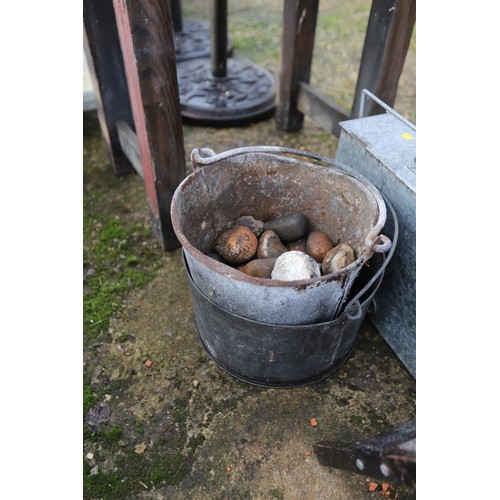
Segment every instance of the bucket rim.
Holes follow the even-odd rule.
[[[195,287],[198,293],[208,302],[222,314],[228,315],[236,318],[240,320],[254,324],[264,328],[266,327],[281,328],[289,330],[300,330],[338,324],[345,320],[353,321],[359,318],[349,316],[349,312],[346,308],[342,313],[331,320],[311,323],[299,324],[278,324],[265,322],[242,316],[230,311],[213,301],[202,292],[192,277],[184,250],[182,256],[183,261],[191,286]],[[375,279],[363,294],[365,297],[359,300],[361,308],[372,301],[380,286],[384,277],[385,266],[382,264],[374,275]],[[384,260],[385,263],[385,256],[383,256]]]

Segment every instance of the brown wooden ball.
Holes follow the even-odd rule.
[[[339,272],[344,268],[353,263],[356,259],[354,251],[350,245],[343,243],[341,243],[329,251],[325,256],[322,263],[322,271],[324,275]]]
[[[277,234],[271,230],[267,230],[262,234],[260,238],[257,253],[258,258],[276,258],[288,251]]]
[[[262,258],[264,259],[257,258],[237,267],[238,270],[250,276],[260,278],[269,279],[271,278],[271,274],[277,259],[275,258]]]
[[[258,244],[258,240],[254,233],[249,228],[239,225],[237,225],[232,228],[224,232],[217,238],[214,249],[220,255],[226,260],[232,264],[242,264],[252,259],[257,252]]]
[[[326,253],[334,247],[334,245],[332,241],[327,234],[321,231],[312,231],[308,236],[306,244],[306,253],[312,257],[318,262],[321,263]]]

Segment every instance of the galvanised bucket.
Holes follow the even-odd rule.
[[[217,305],[201,292],[192,279],[186,258],[184,262],[188,273],[197,328],[200,340],[208,355],[224,370],[234,377],[249,384],[266,387],[287,388],[307,385],[319,382],[334,373],[349,357],[364,319],[371,308],[376,308],[374,297],[383,279],[385,268],[392,257],[397,239],[397,228],[396,226],[392,247],[388,255],[374,255],[369,266],[364,266],[351,289],[345,309],[336,320],[321,323],[302,325],[285,325],[269,324],[252,320],[232,313]]]

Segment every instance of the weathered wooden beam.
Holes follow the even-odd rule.
[[[319,0],[286,0],[284,4],[284,8],[281,47],[281,59],[275,118],[278,128],[287,131],[296,131],[302,129],[304,114],[297,107],[297,101],[301,82],[309,83],[313,52]]]
[[[363,89],[369,90],[384,102],[392,107],[395,102],[399,80],[403,69],[416,18],[416,0],[373,0],[368,22],[351,115],[354,119],[358,117],[362,98],[361,93]],[[386,111],[373,101],[367,101],[364,110],[365,116],[382,113]]]
[[[84,0],[83,5],[84,37],[84,49],[88,65],[97,106],[97,112],[101,130],[107,149],[111,164],[115,174],[120,175],[133,172],[132,167],[120,147],[116,123],[121,120],[132,125],[133,119],[124,66],[118,34],[112,0]]]
[[[120,121],[117,123],[117,127],[120,145],[123,152],[138,174],[144,179],[144,175],[137,136],[127,123]]]
[[[309,84],[304,82],[300,82],[297,103],[297,109],[302,113],[312,119],[324,129],[328,132],[333,134],[339,138],[341,131],[339,122],[349,119],[349,113],[344,109],[322,94],[314,87]]]
[[[172,227],[170,212],[171,199],[176,188],[186,176],[184,143],[178,89],[172,19],[168,0],[113,0],[116,15],[118,30],[124,61],[143,171],[144,180],[154,232],[165,250],[172,250],[180,246]]]

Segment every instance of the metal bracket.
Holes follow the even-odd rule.
[[[416,420],[411,420],[398,426],[381,433],[369,440],[351,443],[336,443],[328,441],[324,441],[314,444],[313,448],[321,465],[353,472],[398,485],[416,487]]]

